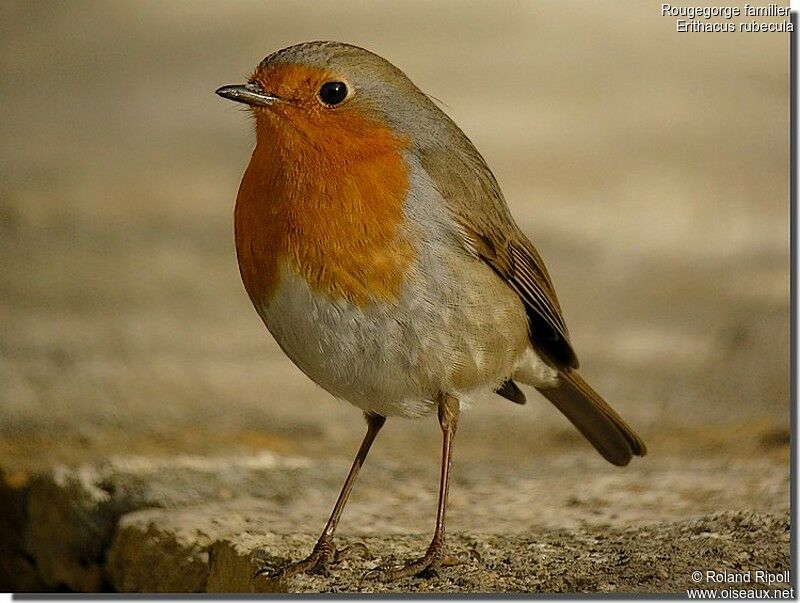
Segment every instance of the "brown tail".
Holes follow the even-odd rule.
[[[633,456],[644,456],[647,451],[644,443],[625,422],[582,378],[577,371],[561,371],[559,384],[553,388],[542,388],[538,390],[559,409],[609,462],[619,466],[627,465]]]

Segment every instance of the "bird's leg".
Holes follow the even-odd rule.
[[[449,487],[449,480],[453,440],[455,435],[460,410],[458,399],[448,394],[440,394],[438,398],[438,415],[443,437],[442,457],[440,477],[438,506],[435,530],[432,540],[425,554],[421,557],[402,566],[394,568],[378,568],[367,573],[366,577],[390,581],[413,576],[435,574],[441,565],[444,557],[445,539],[445,518]]]
[[[327,573],[330,565],[346,556],[348,551],[351,547],[340,551],[336,549],[333,537],[341,516],[359,472],[376,437],[385,422],[385,417],[380,415],[365,413],[367,424],[367,432],[362,442],[328,521],[322,533],[310,555],[304,559],[288,565],[276,571],[272,571],[266,567],[257,571],[255,576],[265,575],[274,580],[282,580],[301,573]]]

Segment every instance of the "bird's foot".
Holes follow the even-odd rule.
[[[360,557],[365,557],[370,553],[364,543],[358,543],[341,549],[337,549],[331,537],[322,537],[317,543],[309,556],[301,560],[276,569],[269,566],[265,566],[256,571],[254,577],[263,576],[270,581],[282,582],[299,574],[317,574],[328,575],[332,566],[345,560]]]
[[[394,567],[377,567],[366,572],[363,576],[363,580],[375,580],[385,582],[390,582],[410,577],[431,578],[437,577],[442,567],[457,565],[458,561],[454,558],[444,554],[444,545],[435,541],[429,547],[424,555],[403,565]]]

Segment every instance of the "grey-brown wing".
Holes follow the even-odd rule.
[[[559,369],[578,368],[578,360],[570,343],[568,332],[554,288],[541,256],[515,223],[505,203],[498,185],[482,157],[459,131],[467,145],[456,145],[460,148],[467,147],[467,151],[455,152],[451,149],[430,149],[421,153],[421,163],[436,184],[459,228],[459,233],[466,248],[487,263],[519,296],[526,308],[530,326],[530,338],[533,346],[546,360]]]

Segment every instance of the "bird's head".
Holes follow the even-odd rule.
[[[309,42],[285,48],[266,57],[257,67],[246,83],[221,87],[215,92],[222,97],[248,105],[255,117],[258,142],[269,144],[288,143],[307,146],[328,152],[335,150],[360,153],[378,152],[385,147],[409,146],[431,134],[441,122],[441,112],[409,79],[403,72],[380,56],[358,47],[337,42]]]

